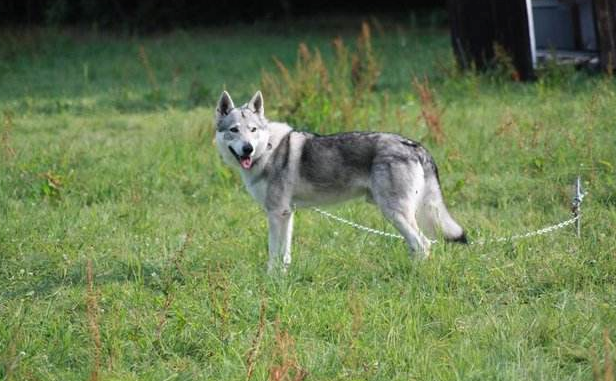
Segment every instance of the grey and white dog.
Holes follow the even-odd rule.
[[[447,240],[466,243],[465,231],[448,213],[440,188],[437,168],[431,155],[418,143],[395,134],[370,132],[354,132],[323,136],[295,130],[285,123],[271,122],[266,119],[262,94],[258,91],[247,104],[236,108],[230,96],[225,90],[221,96],[216,109],[216,145],[225,162],[238,169],[248,191],[267,213],[269,228],[269,251],[268,272],[277,267],[281,256],[284,271],[292,263],[290,254],[294,207],[311,206],[337,202],[360,196],[377,205],[387,219],[391,221],[404,237],[412,258],[427,258],[430,242],[419,229],[418,220],[425,232],[432,236],[438,228]]]

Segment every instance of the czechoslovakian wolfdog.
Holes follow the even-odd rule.
[[[268,271],[274,270],[282,256],[283,271],[292,263],[290,254],[294,206],[303,207],[337,202],[360,196],[366,197],[367,201],[378,205],[384,216],[393,223],[405,239],[412,258],[427,258],[430,242],[419,229],[418,220],[426,232],[432,235],[437,227],[447,240],[466,243],[465,231],[450,215],[443,201],[436,164],[427,150],[418,143],[395,134],[371,132],[353,132],[322,136],[312,133],[296,131],[285,123],[271,122],[265,118],[262,92],[257,92],[248,103],[236,108],[230,96],[225,90],[221,96],[216,109],[216,143],[223,160],[228,164],[239,169],[241,177],[248,191],[267,213],[269,228],[269,252]]]

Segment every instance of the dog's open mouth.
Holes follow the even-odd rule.
[[[230,145],[229,148],[230,152],[234,155],[240,164],[241,167],[245,169],[249,169],[252,167],[253,161],[251,156],[247,155],[241,156],[236,153]]]

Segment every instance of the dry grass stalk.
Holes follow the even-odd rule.
[[[514,134],[518,129],[518,125],[510,109],[507,109],[502,118],[500,125],[495,133],[498,136],[508,136]]]
[[[192,238],[192,232],[193,231],[189,230],[184,237],[179,247],[176,251],[171,259],[175,266],[177,270],[182,276],[182,277],[186,278],[186,273],[182,267],[181,263],[184,257],[185,251],[187,247],[191,242]]]
[[[261,72],[261,89],[267,89],[268,98],[275,99],[281,99],[282,97],[281,88],[278,83],[276,77],[266,70],[262,69]]]
[[[361,329],[363,325],[363,312],[365,308],[363,301],[359,298],[354,289],[349,296],[348,303],[352,316],[352,322],[351,327],[352,335],[354,339],[358,337]],[[355,342],[355,340],[352,341]]]
[[[289,71],[283,63],[275,57],[273,57],[273,59],[282,77],[284,84],[286,84],[289,89],[294,89],[295,85],[295,83],[291,76],[290,72]]]
[[[298,59],[297,59],[294,85],[295,95],[300,96],[317,93],[322,91],[329,92],[331,89],[329,82],[329,72],[322,59],[320,51],[316,48],[312,54],[305,43],[300,43],[298,50]]]
[[[362,66],[359,57],[357,53],[354,53],[351,57],[351,76],[352,84],[353,84],[356,89],[360,86],[362,77]]]
[[[604,345],[604,381],[614,381],[614,375],[613,362],[610,349],[611,348],[610,343],[609,334],[607,329],[604,329],[603,333]]]
[[[46,180],[49,187],[54,189],[54,190],[58,191],[60,190],[62,186],[62,182],[61,177],[55,174],[50,171],[46,171],[48,172],[41,173],[39,176],[43,177]]]
[[[421,107],[421,116],[426,124],[429,133],[429,137],[437,144],[443,144],[445,137],[441,118],[444,111],[438,106],[433,93],[429,85],[428,79],[425,77],[423,82],[414,77],[413,82],[413,86],[420,99]]]
[[[389,93],[385,91],[384,93],[383,91],[383,97],[381,105],[380,120],[380,127],[379,125],[380,130],[383,130],[387,128],[388,122],[388,118],[390,115],[390,98]]]
[[[269,381],[303,381],[309,373],[299,365],[296,354],[295,343],[293,339],[288,332],[280,329],[280,322],[278,318],[275,323],[275,331],[276,329],[275,340],[276,345],[275,347],[273,357],[275,363],[270,366],[269,373]]]
[[[373,16],[370,17],[370,22],[381,38],[385,37],[385,29],[380,21],[377,17]]]
[[[156,337],[158,342],[161,343],[162,332],[163,328],[167,321],[168,312],[174,299],[173,293],[167,292],[163,306],[162,310],[159,312],[159,316],[157,325],[156,330]]]
[[[585,117],[586,135],[585,133],[586,159],[590,164],[590,171],[589,173],[591,181],[595,182],[597,175],[594,156],[594,146],[596,117],[599,111],[598,93],[593,93],[589,102],[586,108]]]
[[[172,291],[172,286],[173,284],[172,277],[168,277],[165,286],[165,300],[163,304],[163,307],[159,313],[158,317],[158,321],[156,329],[156,336],[159,343],[160,343],[162,335],[162,331],[167,321],[167,316],[175,296]],[[170,259],[177,271],[181,274],[183,278],[186,278],[186,273],[183,268],[181,263],[187,247],[190,243],[192,238],[192,231],[189,230],[183,238],[179,246]]]
[[[13,116],[11,112],[5,109],[4,113],[4,128],[0,137],[0,142],[2,145],[4,155],[7,160],[13,158],[16,153],[11,143],[11,134],[14,126],[13,123]]]
[[[351,325],[348,340],[348,346],[345,346],[345,350],[342,358],[342,362],[345,368],[352,369],[356,369],[362,365],[362,360],[361,351],[358,344],[362,329],[364,325],[364,320],[363,311],[365,310],[365,306],[364,302],[358,294],[354,284],[347,296],[347,304],[351,317]]]
[[[213,273],[208,269],[208,281],[210,290],[209,290],[208,294],[214,315],[213,324],[215,325],[217,320],[219,323],[219,337],[221,341],[225,341],[227,339],[228,329],[227,327],[230,314],[229,309],[230,289],[229,282],[219,265],[217,271]]]
[[[349,53],[347,48],[345,46],[342,37],[338,36],[332,41],[336,57],[336,62],[339,63],[347,63],[348,61],[348,57]]]
[[[248,352],[246,356],[247,372],[246,380],[248,381],[253,375],[257,357],[258,357],[259,353],[260,346],[262,341],[265,329],[265,313],[267,304],[265,297],[261,301],[260,313],[259,318],[259,322],[255,336],[253,339],[251,347]]]
[[[404,127],[407,125],[405,116],[401,108],[396,108],[395,110],[395,114],[396,122],[398,126],[398,132],[399,134],[403,134]]]
[[[343,102],[349,99],[350,91],[350,55],[349,51],[346,47],[342,38],[338,35],[332,42],[335,54],[335,62],[334,73],[332,76],[332,80],[335,91],[339,97]]]
[[[181,66],[177,66],[173,68],[172,73],[172,85],[174,88],[177,87],[178,84],[182,73],[182,68]],[[191,86],[194,86],[196,81],[194,80],[193,79]]]
[[[93,368],[90,375],[90,381],[98,381],[99,379],[101,362],[101,353],[102,347],[98,322],[98,308],[97,295],[94,289],[94,283],[93,279],[94,275],[92,260],[90,259],[87,263],[87,287],[88,287],[86,300],[88,321],[90,333],[94,346],[94,361]]]
[[[370,26],[365,20],[362,24],[361,32],[357,39],[357,52],[351,56],[351,79],[356,91],[356,95],[362,95],[373,90],[380,74],[380,66],[373,52]]]
[[[148,56],[146,51],[143,45],[139,45],[139,57],[141,62],[143,66],[146,71],[148,78],[148,80],[152,88],[155,92],[159,92],[159,88],[155,74],[153,69],[150,64]]]
[[[0,372],[4,370],[4,380],[9,381],[14,379],[13,375],[16,369],[18,368],[20,360],[23,358],[22,354],[18,354],[17,349],[17,343],[21,338],[21,330],[23,323],[22,307],[20,307],[15,315],[19,318],[19,323],[14,327],[10,336],[9,342],[4,351],[0,353]]]
[[[310,63],[311,59],[311,54],[309,49],[306,44],[302,42],[302,43],[299,44],[298,51],[298,58],[299,56],[298,64],[302,64],[307,66]]]
[[[16,340],[14,338],[7,347],[6,352],[2,355],[6,358],[3,365],[0,361],[0,369],[2,369],[4,373],[4,379],[7,381],[13,380],[13,374],[19,362],[20,358],[17,354],[16,346]]]
[[[593,380],[598,381],[602,380],[601,379],[601,371],[599,363],[596,352],[593,344],[593,348],[591,349],[592,367]]]
[[[327,68],[323,61],[319,50],[315,48],[315,53],[313,63],[313,68],[318,75],[320,85],[322,90],[329,92],[331,91],[331,87],[329,79],[329,73]]]
[[[614,372],[614,361],[611,352],[611,347],[612,345],[609,337],[609,333],[607,329],[604,329],[603,334],[604,358],[603,371],[600,367],[599,356],[598,357],[593,344],[590,357],[592,361],[591,365],[593,377],[595,381],[615,381]]]
[[[329,69],[318,49],[311,50],[306,44],[302,43],[298,46],[297,59],[293,67],[287,66],[274,56],[277,73],[262,72],[262,90],[270,95],[270,105],[275,105],[272,112],[292,123],[310,125],[315,130],[327,134],[327,129],[344,126],[355,129],[359,120],[365,121],[369,112],[365,107],[358,108],[374,88],[380,74],[380,66],[372,47],[371,33],[369,24],[364,22],[353,53],[349,51],[340,37],[335,38],[332,43],[335,54],[333,65]]]
[[[506,75],[510,77],[514,81],[518,83],[521,79],[520,75],[513,62],[513,58],[512,57],[501,44],[494,43],[493,47],[494,53],[494,59],[498,69],[502,71]]]

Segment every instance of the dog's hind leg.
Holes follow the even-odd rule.
[[[373,169],[371,189],[372,196],[386,218],[390,220],[406,240],[411,258],[423,259],[428,257],[429,253],[430,242],[420,231],[415,216],[418,206],[419,197],[415,196],[421,193],[424,185],[422,176],[415,176],[410,172],[408,165],[397,165],[389,163],[376,165]]]
[[[436,176],[427,176],[425,191],[423,195],[422,200],[419,206],[419,215],[422,216],[421,220],[426,223],[428,231],[434,232],[439,229],[446,240],[461,243],[467,243],[467,239],[463,228],[453,219],[445,205],[440,187]]]
[[[411,213],[387,206],[380,206],[383,213],[394,225],[402,235],[407,243],[411,259],[426,259],[429,255],[430,242],[421,232],[418,227],[416,220]]]
[[[291,262],[291,245],[293,226],[293,212],[289,209],[268,211],[269,239],[269,250],[268,273],[272,273],[279,264],[280,257],[282,257],[283,272],[286,272]]]

